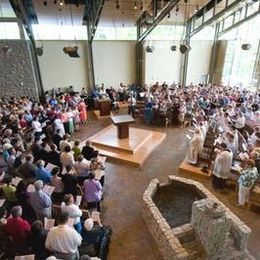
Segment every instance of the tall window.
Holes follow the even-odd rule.
[[[20,39],[20,34],[18,24],[15,22],[0,22],[0,39]]]

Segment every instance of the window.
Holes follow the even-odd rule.
[[[172,25],[158,25],[147,37],[146,39],[149,40],[179,40],[184,39],[185,35],[185,27],[181,25],[174,26]]]
[[[137,34],[136,27],[97,27],[97,30],[95,36],[95,40],[136,40]]]
[[[33,29],[33,33],[36,40],[87,40],[87,27],[85,26],[58,26],[41,24],[37,24],[32,26]]]
[[[0,22],[0,39],[20,39],[20,34],[18,24],[15,22]]]

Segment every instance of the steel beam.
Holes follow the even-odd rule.
[[[176,6],[179,1],[180,0],[170,0],[166,5],[159,15],[155,17],[153,15],[153,22],[149,25],[148,25],[146,30],[143,33],[142,30],[142,19],[144,18],[143,15],[138,19],[137,24],[139,27],[137,30],[139,31],[139,36],[137,40],[139,43],[143,41],[147,36],[147,35],[151,33],[156,26],[162,21],[173,8],[175,6]],[[156,13],[157,15],[157,11],[155,12],[154,10],[154,14]],[[156,8],[157,5],[153,7]]]
[[[88,40],[92,42],[94,39],[95,34],[99,21],[103,8],[105,1],[106,0],[86,0],[85,3],[85,7],[84,16],[83,20],[87,23],[87,25],[89,28],[89,36]]]
[[[218,38],[220,25],[219,21],[215,26],[215,31],[214,40],[212,48],[210,61],[209,76],[209,82],[212,83],[213,79],[214,70],[216,65],[217,48]]]
[[[186,51],[184,55],[183,73],[182,76],[182,85],[184,86],[186,85],[187,75],[188,65],[189,55],[189,51]],[[186,30],[185,43],[189,45],[190,43],[190,38],[191,26],[191,22],[193,21],[189,20],[188,19],[186,26]]]

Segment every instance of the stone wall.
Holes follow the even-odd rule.
[[[38,98],[38,94],[37,83],[33,64],[30,49],[29,43],[24,40],[1,40],[0,45],[0,96],[6,96],[4,97],[14,96],[19,97],[27,95],[31,97]],[[10,49],[7,53],[3,52],[2,48],[7,45]]]
[[[182,246],[179,241],[175,236],[170,227],[152,200],[153,195],[157,191],[159,183],[159,179],[153,179],[149,185],[143,196],[144,205],[143,208],[143,217],[146,223],[148,228],[152,235],[164,259],[169,260],[181,260],[188,259],[188,253]]]
[[[201,195],[205,199],[199,200],[193,203],[192,214],[192,221],[182,226],[171,229],[169,225],[156,206],[152,199],[159,186],[168,184],[160,184],[158,179],[152,180],[143,196],[143,216],[148,228],[164,259],[174,260],[201,259],[200,257],[195,258],[192,252],[188,252],[184,246],[183,241],[179,240],[182,236],[191,232],[195,232],[196,237],[208,255],[206,259],[224,259],[228,260],[235,259],[239,260],[254,259],[247,250],[247,241],[251,232],[250,228],[247,226],[222,203],[209,191],[201,184],[192,180],[172,175],[169,178],[169,185],[173,182],[179,182],[190,185],[192,189],[196,189]]]

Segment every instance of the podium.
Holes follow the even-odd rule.
[[[129,136],[129,124],[135,122],[135,120],[132,116],[128,115],[120,115],[118,116],[111,116],[112,121],[117,127],[117,135],[119,139],[128,138]]]
[[[111,100],[109,99],[102,99],[98,100],[98,101],[100,113],[100,116],[105,116],[110,115],[111,109]]]

